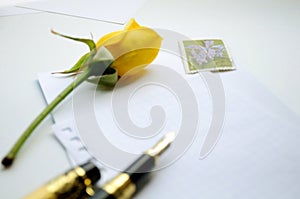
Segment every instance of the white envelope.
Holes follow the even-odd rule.
[[[92,101],[94,105],[92,117],[96,118],[97,124],[105,136],[116,148],[134,154],[139,154],[153,144],[166,133],[173,130],[178,133],[181,121],[183,101],[195,97],[197,104],[195,109],[198,114],[197,127],[194,138],[186,149],[177,159],[170,159],[169,154],[177,149],[173,146],[167,153],[163,155],[158,166],[159,170],[153,173],[152,179],[135,198],[224,198],[295,198],[299,197],[300,161],[300,119],[285,106],[241,67],[236,71],[217,74],[205,73],[193,75],[185,75],[180,57],[162,50],[152,66],[147,67],[146,72],[137,79],[112,91],[96,89],[95,85],[85,82],[53,112],[56,125],[65,128],[71,127],[79,132],[79,137],[84,139],[83,145],[91,155],[97,156],[97,153],[105,153],[114,158],[112,150],[101,148],[102,140],[97,140],[98,134],[93,134],[91,118],[85,117],[91,113],[86,111],[88,102],[83,100],[88,95],[94,96]],[[130,133],[126,132],[114,112],[113,108],[117,108],[116,113],[123,114],[115,102],[123,103],[124,101],[112,100],[113,95],[118,96],[118,92],[126,92],[126,88],[131,94],[129,99],[124,99],[128,106],[123,109],[129,116],[133,124],[141,128],[150,124],[155,117],[151,117],[151,109],[158,104],[164,111],[166,119],[156,135],[151,134],[148,138],[135,137]],[[220,76],[225,94],[225,119],[219,137],[213,137],[215,142],[212,149],[203,157],[200,153],[208,139],[213,116],[212,97],[204,76]],[[185,96],[181,98],[169,89],[167,85],[162,85],[155,77],[159,75],[160,67],[167,67],[178,74],[192,89],[194,96]],[[49,72],[39,75],[39,81],[44,94],[48,102],[54,98],[73,79],[52,77]],[[118,172],[100,160],[103,168],[112,173]],[[121,167],[125,167],[132,159],[124,158]],[[162,169],[161,165],[169,161],[171,164]],[[168,73],[163,76],[172,80],[173,76]],[[72,153],[74,160],[80,154]],[[185,88],[181,84],[177,84],[179,88]],[[184,132],[188,138],[190,132]],[[153,77],[153,84],[148,83]],[[157,117],[165,118],[158,113]],[[104,173],[104,177],[112,175]],[[104,178],[101,182],[102,183],[108,178]]]

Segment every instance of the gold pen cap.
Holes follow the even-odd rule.
[[[92,185],[96,183],[101,177],[99,170],[93,163],[89,162],[87,163],[76,167],[70,170],[64,174],[57,177],[35,191],[28,195],[23,198],[26,199],[66,199],[64,198],[72,199],[79,198],[84,195],[88,195],[92,196],[94,193]]]

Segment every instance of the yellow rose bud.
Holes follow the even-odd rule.
[[[131,69],[139,67],[143,68],[152,62],[156,57],[159,51],[161,45],[162,39],[155,31],[149,28],[141,26],[132,18],[125,26],[124,30],[113,32],[106,35],[99,39],[96,45],[98,49],[102,46],[106,47],[110,52],[113,56],[115,60],[111,67],[117,69],[119,75],[122,76]]]
[[[104,83],[107,85],[114,85],[118,79],[118,75],[121,76],[133,68],[144,67],[151,63],[154,60],[158,53],[161,45],[162,38],[153,30],[149,28],[140,26],[134,19],[131,19],[126,26],[124,30],[110,33],[104,36],[95,44],[93,40],[77,38],[61,34],[53,30],[51,31],[53,34],[84,43],[89,46],[90,52],[83,55],[71,69],[58,73],[67,74],[78,74],[77,78],[62,91],[30,124],[3,159],[1,164],[5,167],[11,166],[17,154],[27,139],[35,129],[44,119],[64,98],[83,82],[93,76],[97,75],[101,76],[100,82]],[[101,74],[105,68],[106,74]],[[107,68],[112,63],[111,68]],[[103,46],[107,48],[100,48]]]

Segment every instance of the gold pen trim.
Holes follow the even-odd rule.
[[[129,175],[125,173],[121,173],[105,184],[102,188],[105,191],[111,195],[112,195],[117,199],[127,199],[132,198],[133,195],[136,191],[136,186],[135,184],[131,182],[130,177]]]
[[[144,153],[155,158],[155,164],[157,164],[157,160],[158,156],[162,154],[171,144],[174,141],[175,137],[175,132],[171,132],[167,134],[160,140],[151,148],[145,151]]]
[[[83,192],[83,189],[88,195],[92,196],[94,193],[92,186],[91,180],[86,176],[86,173],[84,169],[80,167],[75,167],[74,169],[70,171],[65,174],[60,176],[49,182],[32,193],[23,198],[26,199],[58,199],[66,197],[73,198],[79,197]]]

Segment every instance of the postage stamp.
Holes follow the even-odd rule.
[[[200,71],[206,71],[219,72],[226,71],[235,70],[235,67],[227,49],[223,41],[219,39],[206,39],[204,40],[184,40],[179,42],[179,44],[183,58],[185,69],[187,73],[196,73]]]

